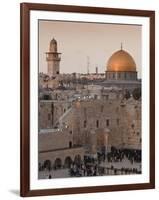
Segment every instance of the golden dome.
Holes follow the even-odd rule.
[[[107,63],[107,71],[119,71],[121,72],[128,71],[126,72],[131,71],[136,71],[136,65],[134,60],[131,55],[127,52],[121,49],[121,50],[118,51],[113,54],[109,59]]]

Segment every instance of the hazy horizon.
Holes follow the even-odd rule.
[[[47,73],[46,51],[48,53],[50,41],[54,38],[57,40],[58,50],[61,54],[60,73],[87,73],[88,57],[89,57],[89,73],[95,73],[95,68],[98,67],[98,72],[103,74],[106,70],[106,64],[110,56],[116,51],[121,50],[121,42],[123,45],[123,50],[127,51],[135,60],[136,66],[138,72],[138,78],[141,78],[141,61],[141,26],[135,25],[128,25],[108,24],[90,23],[74,22],[52,21],[44,21],[40,20],[39,23],[39,72]]]

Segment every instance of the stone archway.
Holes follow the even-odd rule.
[[[65,158],[64,165],[65,168],[70,168],[70,167],[72,163],[72,161],[71,156],[70,158],[69,156]]]
[[[44,169],[51,170],[51,161],[49,160],[45,160],[43,165]]]
[[[62,166],[62,162],[60,158],[56,158],[54,164],[54,168],[56,169],[60,169]]]
[[[80,165],[82,161],[81,158],[81,156],[80,155],[76,155],[74,159],[74,163],[78,165]]]

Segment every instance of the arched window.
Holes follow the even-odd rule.
[[[72,161],[71,156],[70,158],[69,156],[65,158],[64,165],[65,168],[70,168],[70,167],[72,163]]]
[[[60,158],[57,158],[54,163],[55,170],[56,169],[60,169],[62,166],[62,162]]]
[[[43,165],[44,169],[51,170],[51,161],[49,160],[45,160]]]

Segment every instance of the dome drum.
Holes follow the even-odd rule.
[[[133,71],[135,72],[130,71],[128,72],[129,71],[118,72],[110,71],[106,71],[105,77],[106,75],[106,80],[119,80],[117,81],[124,80],[129,80],[127,81],[133,80],[137,80],[137,72]]]

